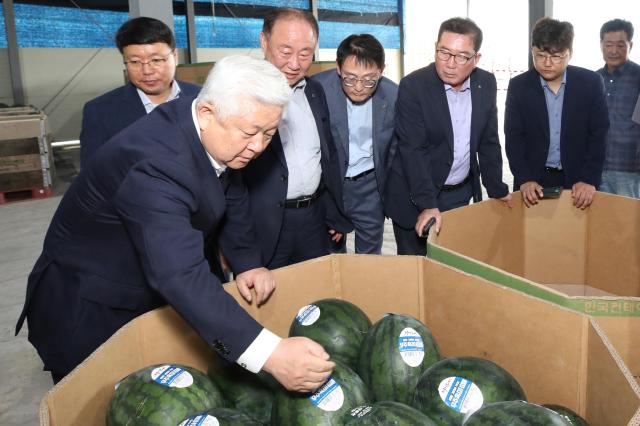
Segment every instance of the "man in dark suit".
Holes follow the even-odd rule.
[[[572,51],[573,27],[569,22],[562,22],[549,18],[543,18],[536,23],[532,32],[532,51],[534,68],[512,79],[508,87],[505,115],[505,136],[506,152],[514,179],[514,190],[520,190],[526,207],[536,204],[543,195],[542,188],[558,186],[571,189],[574,205],[582,210],[591,204],[602,175],[605,152],[605,144],[609,122],[602,78],[597,73],[578,67],[568,66]]]
[[[318,38],[318,23],[310,12],[296,9],[273,9],[265,16],[260,41],[266,59],[278,68],[283,73],[293,90],[292,100],[286,108],[276,134],[269,148],[243,172],[250,196],[255,229],[257,233],[264,264],[271,269],[329,254],[331,238],[338,242],[346,228],[335,200],[341,200],[341,181],[336,149],[331,136],[326,99],[320,84],[304,77],[311,65]]]
[[[476,67],[481,55],[482,30],[472,21],[464,18],[453,18],[441,23],[435,49],[435,62],[404,77],[399,86],[396,116],[396,130],[398,138],[398,155],[394,158],[388,178],[385,201],[386,214],[392,219],[399,254],[426,255],[426,245],[423,230],[430,219],[435,218],[435,228],[438,233],[441,226],[441,212],[467,205],[471,199],[478,202],[481,198],[480,175],[489,197],[500,199],[510,206],[511,200],[507,185],[502,182],[502,160],[497,127],[496,80],[493,75]]]
[[[395,106],[398,85],[382,75],[385,65],[385,50],[376,38],[368,34],[348,36],[337,48],[337,68],[314,75],[312,79],[322,84],[329,107],[332,137],[337,146],[340,174],[343,180],[342,197],[343,210],[350,225],[349,231],[355,229],[355,253],[381,254],[384,229],[383,193],[390,159],[395,151]],[[338,244],[336,251],[346,252],[346,235]]]
[[[262,152],[276,131],[283,109],[290,97],[290,90],[280,72],[265,61],[244,56],[235,56],[218,61],[197,99],[186,97],[163,105],[113,138],[81,172],[63,198],[47,232],[42,253],[29,277],[25,305],[17,326],[16,334],[27,316],[30,339],[56,382],[67,374],[119,328],[137,316],[165,304],[170,304],[221,356],[254,372],[264,368],[287,388],[306,391],[316,388],[328,377],[333,366],[323,348],[308,339],[281,339],[262,327],[239,306],[210,271],[203,254],[204,236],[222,223],[219,241],[237,275],[236,282],[243,297],[251,302],[254,287],[258,304],[263,303],[275,287],[271,273],[261,266],[260,254],[255,245],[246,190],[237,171]]]
[[[83,120],[80,138],[81,154],[81,166],[85,166],[95,153],[107,140],[132,123],[150,112],[158,105],[181,96],[196,96],[200,88],[190,83],[175,81],[174,76],[178,60],[173,33],[167,25],[160,21],[149,17],[142,17],[128,20],[116,32],[116,44],[123,58],[129,80],[127,84],[104,94],[86,103],[83,110]]]

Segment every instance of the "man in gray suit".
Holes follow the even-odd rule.
[[[385,52],[379,41],[370,34],[348,36],[337,49],[337,68],[317,74],[311,77],[323,86],[330,112],[331,132],[338,149],[343,186],[343,210],[355,233],[355,253],[380,254],[383,240],[384,222],[383,194],[389,163],[395,151],[394,129],[395,125],[395,107],[398,85],[382,76],[385,64]],[[345,237],[335,251],[346,252]]]

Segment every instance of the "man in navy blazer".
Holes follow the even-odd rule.
[[[99,148],[114,135],[151,111],[158,105],[181,96],[194,97],[200,92],[198,86],[182,81],[178,82],[174,78],[177,61],[174,36],[170,28],[159,20],[147,17],[140,17],[126,21],[116,32],[116,44],[123,57],[129,79],[129,83],[104,94],[86,103],[83,109],[83,119],[80,140],[81,166],[85,166]]]
[[[322,84],[330,112],[331,132],[337,148],[342,184],[342,208],[350,225],[349,232],[355,229],[355,253],[381,254],[385,221],[383,198],[389,164],[396,148],[396,141],[394,137],[395,123],[395,107],[398,85],[382,75],[385,65],[384,49],[378,40],[370,34],[354,35],[343,40],[337,50],[337,68],[316,74],[311,78]],[[339,243],[335,251],[346,252],[346,235]]]
[[[292,100],[284,112],[282,121],[268,149],[242,172],[249,192],[255,228],[262,253],[263,263],[271,269],[322,256],[330,253],[331,239],[338,241],[346,228],[339,205],[334,201],[341,199],[341,181],[336,149],[331,136],[329,117],[325,95],[319,83],[304,77],[311,65],[318,37],[318,23],[310,12],[297,9],[282,8],[273,10],[265,16],[260,41],[266,59],[280,69],[293,90]]]
[[[586,69],[568,65],[572,53],[573,27],[569,22],[562,22],[549,18],[543,18],[536,23],[532,32],[532,51],[534,68],[512,79],[508,87],[505,115],[505,136],[506,152],[514,179],[514,190],[521,190],[524,204],[529,207],[537,203],[543,195],[542,188],[558,186],[571,189],[574,205],[583,209],[590,205],[601,179],[605,154],[605,144],[609,123],[608,114],[602,78],[596,73]]]
[[[396,131],[398,138],[398,152],[393,161],[387,184],[385,202],[386,213],[392,220],[399,254],[426,255],[424,228],[431,218],[435,218],[435,229],[438,233],[442,224],[440,212],[467,205],[471,199],[478,201],[482,199],[480,176],[490,198],[499,198],[510,207],[511,199],[507,185],[502,182],[502,158],[497,127],[496,80],[493,75],[476,67],[482,40],[482,31],[472,20],[464,18],[451,18],[441,24],[435,48],[435,62],[404,77],[399,86],[396,116]]]
[[[203,255],[204,237],[220,226],[219,241],[236,275],[236,282],[243,297],[251,302],[254,287],[258,304],[263,303],[275,287],[271,273],[261,266],[260,254],[255,245],[246,190],[237,171],[262,152],[274,134],[291,92],[280,72],[265,61],[244,56],[223,58],[216,64],[197,99],[185,97],[163,105],[113,138],[81,172],[63,198],[47,232],[42,253],[29,277],[25,305],[17,326],[16,334],[27,316],[30,339],[56,382],[67,374],[119,328],[137,316],[165,304],[170,304],[219,355],[254,372],[264,368],[289,389],[308,391],[318,387],[329,375],[333,366],[321,346],[307,339],[281,339],[258,324],[223,288],[219,280],[211,273]]]

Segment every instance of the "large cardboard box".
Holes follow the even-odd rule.
[[[640,389],[594,318],[474,277],[425,258],[406,256],[393,257],[333,255],[274,271],[278,287],[268,302],[260,308],[243,303],[232,284],[227,290],[261,323],[281,335],[285,335],[299,308],[316,300],[329,297],[339,297],[360,305],[374,322],[388,312],[408,314],[420,319],[430,327],[443,353],[448,356],[466,355],[483,357],[498,363],[512,373],[526,391],[530,401],[565,405],[579,412],[593,425],[640,425]],[[43,398],[40,415],[42,425],[99,425],[104,423],[106,409],[116,382],[132,371],[151,364],[172,362],[181,363],[205,370],[211,359],[210,348],[169,308],[162,308],[140,317],[124,327]]]
[[[427,256],[467,272],[579,311],[598,316],[640,316],[640,200],[598,192],[592,205],[583,211],[573,206],[570,191],[564,191],[560,198],[543,200],[529,209],[524,206],[519,192],[514,193],[514,207],[510,210],[500,201],[490,200],[443,213],[443,225],[440,233],[430,232],[427,245]]]

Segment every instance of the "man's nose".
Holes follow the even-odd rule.
[[[296,55],[292,55],[289,60],[288,63],[289,68],[293,70],[297,70],[300,68],[300,64],[298,59]]]

